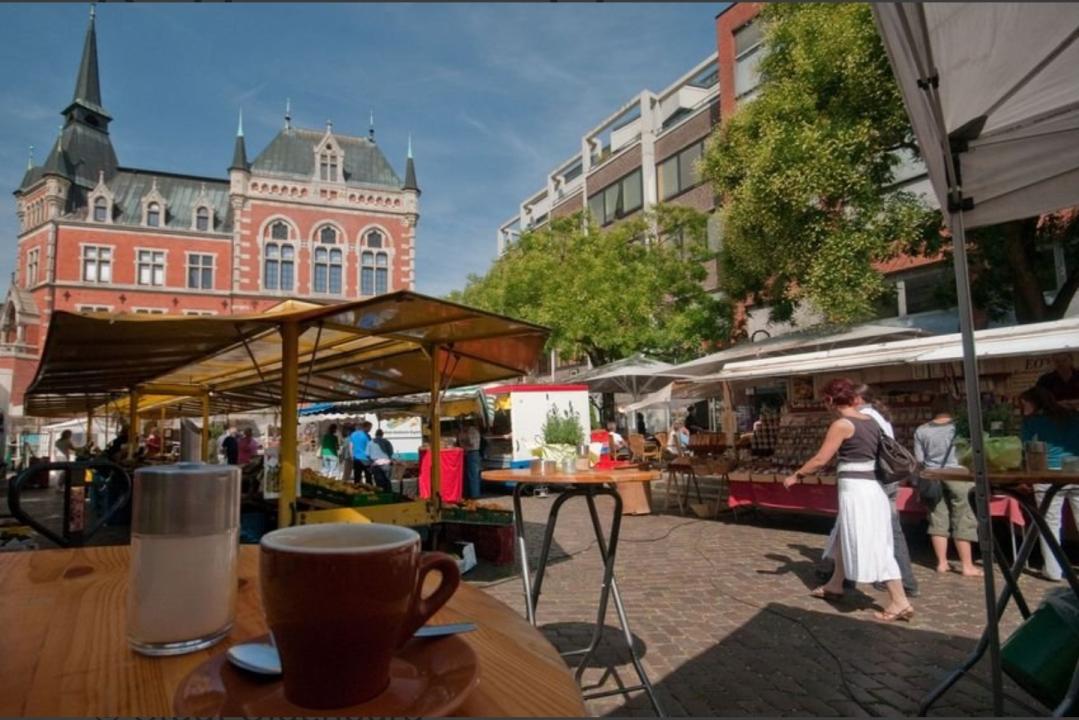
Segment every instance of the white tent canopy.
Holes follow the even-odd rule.
[[[963,355],[961,334],[952,334],[768,358],[755,361],[728,363],[721,372],[696,379],[703,385],[763,378],[795,376],[901,364],[925,364],[960,361]],[[1064,320],[979,331],[975,333],[978,358],[1036,356],[1072,349],[1079,349],[1079,317]]]
[[[930,179],[942,208],[948,207],[949,175],[944,154],[950,138],[968,147],[958,155],[963,198],[974,204],[962,214],[967,227],[993,224],[1052,211],[1077,203],[1079,195],[1079,3],[888,3],[874,6],[878,24],[928,168]],[[938,122],[932,98],[918,83],[937,84],[941,117]]]
[[[639,400],[623,407],[622,412],[631,413],[651,407],[664,406],[671,410],[677,409],[681,410],[712,397],[719,389],[704,386],[705,384],[697,382],[693,379],[684,381],[677,380],[660,389],[645,396]]]
[[[669,373],[673,367],[670,363],[663,362],[642,354],[637,354],[630,357],[601,366],[573,378],[573,381],[587,385],[590,392],[597,393],[605,392],[630,394],[635,400],[643,394],[655,391],[671,383],[676,376],[660,375],[660,373]]]

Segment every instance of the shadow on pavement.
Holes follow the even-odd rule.
[[[973,639],[946,635],[918,625],[890,626],[859,618],[771,603],[716,645],[679,666],[655,685],[660,702],[670,716],[862,716],[915,715],[921,698],[964,658],[975,644]],[[955,716],[992,715],[992,702],[984,660],[933,707],[932,715]],[[1008,680],[1005,710],[1008,715],[1044,715],[1046,711]],[[608,711],[609,716],[653,715],[646,695],[637,692]],[[636,684],[636,677],[627,658],[610,674],[628,685]]]

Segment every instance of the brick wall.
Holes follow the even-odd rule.
[[[691,144],[708,136],[719,119],[719,105],[717,100],[704,107],[696,114],[657,138],[655,145],[655,156],[657,164]]]
[[[640,143],[638,142],[625,149],[604,164],[597,170],[588,175],[587,184],[589,194],[594,195],[607,186],[641,166],[642,160]]]
[[[737,104],[734,85],[735,67],[734,31],[758,15],[763,3],[745,2],[735,4],[729,7],[717,17],[716,26],[719,75],[720,85],[720,104],[722,116],[727,117],[735,111]]]
[[[665,201],[665,204],[670,205],[689,207],[701,212],[710,213],[715,207],[715,197],[712,185],[707,181]]]
[[[566,200],[552,208],[550,215],[552,219],[557,218],[566,217],[571,215],[584,209],[583,191],[579,191],[571,196]]]

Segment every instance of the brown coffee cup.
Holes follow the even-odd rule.
[[[292,703],[311,709],[341,708],[365,702],[380,694],[388,686],[390,665],[395,652],[452,596],[461,581],[457,563],[451,556],[441,553],[421,553],[419,534],[408,528],[393,525],[334,523],[283,528],[262,536],[260,559],[261,590],[265,613],[281,658],[285,696]],[[425,576],[436,569],[442,577],[437,589],[425,599],[421,594]]]

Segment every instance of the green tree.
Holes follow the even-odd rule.
[[[773,319],[788,319],[799,302],[809,301],[828,321],[843,324],[870,317],[888,288],[876,264],[902,253],[951,256],[941,230],[941,216],[912,194],[892,191],[900,156],[918,152],[900,94],[867,4],[775,4],[767,4],[762,11],[764,54],[759,95],[728,119],[710,141],[701,169],[723,198],[724,247],[721,257],[724,289],[734,298],[749,297],[771,304]],[[975,299],[994,316],[1014,308],[1020,323],[1061,317],[1079,286],[1079,218],[1073,212],[981,229],[969,234]],[[1068,278],[1052,302],[1046,302],[1042,290],[1056,287],[1045,271],[1046,247],[1059,241],[1069,264]],[[941,291],[954,298],[954,288],[947,279]]]
[[[537,231],[525,232],[492,266],[485,276],[470,276],[465,288],[450,295],[453,300],[543,324],[552,329],[549,348],[568,355],[586,354],[595,366],[642,352],[674,361],[696,356],[704,346],[728,336],[728,306],[705,291],[701,283],[706,275],[704,264],[713,255],[705,247],[705,217],[688,209],[661,207],[652,215],[630,219],[604,231],[590,223],[585,230],[581,214],[555,220]]]
[[[830,322],[848,323],[871,315],[886,286],[873,264],[923,242],[935,224],[933,215],[911,194],[885,192],[894,179],[898,148],[914,149],[912,133],[867,4],[810,5],[767,4],[762,11],[764,53],[759,94],[726,121],[709,144],[701,168],[723,198],[724,249],[722,253],[723,287],[733,297],[752,296],[771,305],[773,319],[787,320],[798,303],[809,300]]]

